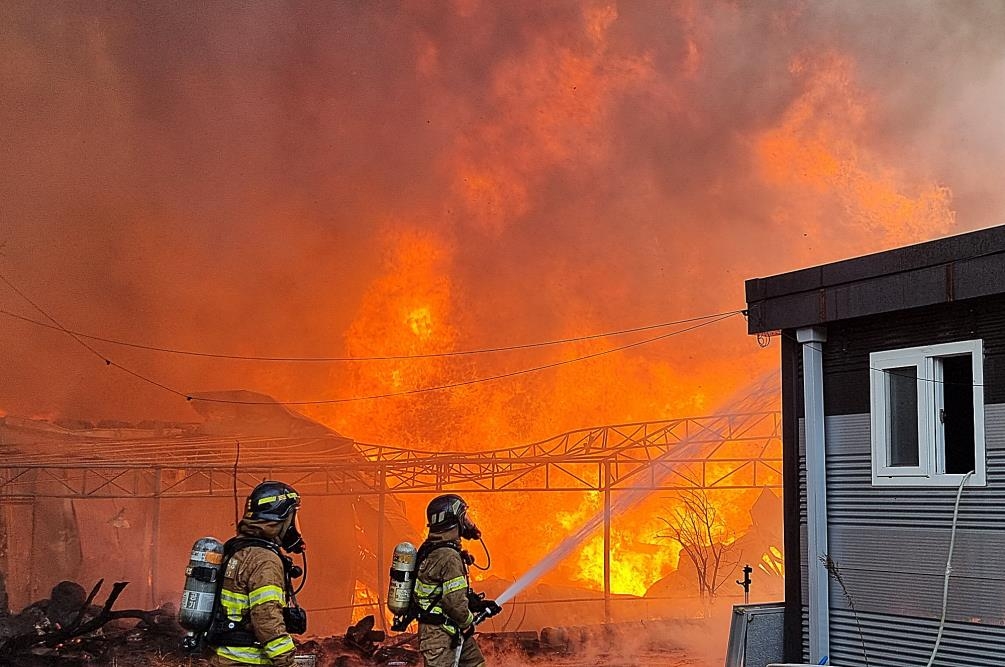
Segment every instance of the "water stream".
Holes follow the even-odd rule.
[[[496,600],[500,605],[508,602],[553,568],[578,547],[604,523],[605,510],[601,510],[585,521],[575,532],[566,537],[534,566],[510,585]],[[709,425],[708,430],[724,433],[732,416],[778,409],[779,391],[777,372],[772,372],[739,392],[719,410],[717,418]],[[612,519],[640,503],[653,493],[652,489],[627,486],[611,498],[611,515]],[[707,446],[707,431],[702,433],[701,442],[695,442],[696,436],[692,435],[681,440],[666,458],[656,459],[652,463],[694,458],[698,456],[702,447]],[[670,466],[656,478],[657,484],[676,474],[675,466]],[[645,475],[637,475],[637,479],[649,486],[648,479]]]

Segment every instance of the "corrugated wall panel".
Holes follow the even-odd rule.
[[[832,664],[863,665],[861,639],[851,611],[853,604],[861,621],[871,665],[924,665],[935,641],[956,488],[872,487],[870,421],[868,413],[826,417],[829,554],[836,567],[831,589],[831,630]],[[988,486],[964,489],[960,506],[947,615],[957,636],[955,645],[944,639],[947,658],[935,664],[965,666],[1005,665],[1005,547],[1005,404],[985,405]],[[799,422],[801,507],[799,522],[804,567],[800,573],[802,590],[807,591],[804,424]],[[954,654],[970,649],[974,638],[987,636],[993,647],[957,662]],[[905,620],[915,619],[911,632],[905,632]],[[809,630],[804,606],[803,626]]]
[[[921,620],[907,616],[881,615],[865,613],[852,614],[848,611],[831,611],[831,664],[847,667],[923,667],[931,656],[938,629],[938,620]],[[964,623],[947,623],[935,664],[939,667],[999,667],[1005,664],[1005,627]],[[868,660],[863,657],[863,644]]]

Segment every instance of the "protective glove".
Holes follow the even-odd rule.
[[[484,593],[477,594],[472,591],[468,591],[468,602],[469,608],[473,613],[482,615],[486,618],[492,617],[500,612],[501,608],[494,600],[486,599]]]
[[[490,618],[498,614],[502,611],[502,607],[497,603],[493,600],[483,600],[484,609],[482,611],[486,618]]]
[[[485,608],[485,593],[476,593],[469,589],[467,593],[467,600],[469,609],[475,614],[482,612]]]

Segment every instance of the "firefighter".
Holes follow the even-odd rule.
[[[468,506],[460,496],[451,494],[437,497],[429,503],[426,513],[429,535],[419,550],[414,596],[419,609],[419,647],[426,667],[483,667],[486,663],[474,637],[475,614],[480,613],[487,617],[499,612],[500,608],[493,600],[485,600],[470,591],[467,566],[471,561],[460,545],[460,539],[479,540],[482,534],[467,514]]]
[[[299,529],[298,510],[301,502],[299,494],[289,485],[275,481],[266,481],[256,487],[247,498],[244,515],[238,526],[237,536],[226,543],[224,550],[224,574],[218,602],[218,611],[207,640],[213,651],[212,664],[217,666],[252,665],[270,665],[288,667],[294,665],[294,642],[290,633],[298,634],[306,631],[306,616],[296,604],[291,581],[303,573],[280,549],[288,553],[303,553],[305,546]]]

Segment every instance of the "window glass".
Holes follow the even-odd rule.
[[[941,358],[943,385],[943,405],[940,416],[944,429],[945,463],[945,472],[949,474],[964,474],[974,469],[975,457],[973,389],[972,359],[970,355]]]
[[[919,453],[917,367],[912,366],[887,369],[889,400],[888,422],[889,442],[888,460],[891,467],[915,467],[919,465]]]

